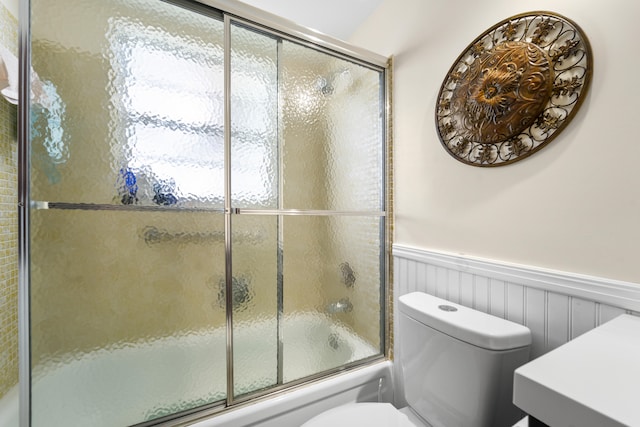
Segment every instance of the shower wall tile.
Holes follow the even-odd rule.
[[[0,398],[18,382],[18,322],[17,318],[18,306],[17,238],[18,234],[17,225],[17,123],[17,108],[0,97]],[[17,19],[0,2],[0,43],[17,56],[18,30]]]
[[[623,313],[638,315],[640,310],[640,286],[636,284],[545,270],[440,253],[397,245],[393,247],[394,258],[394,298],[413,291],[421,291],[528,326],[532,333],[532,357],[537,357],[559,346],[597,326]]]

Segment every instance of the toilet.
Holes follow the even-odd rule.
[[[529,361],[531,333],[525,326],[466,307],[420,292],[414,292],[399,297],[399,343],[400,385],[404,390],[407,406],[398,410],[389,403],[357,403],[340,406],[324,412],[304,423],[302,427],[342,427],[363,425],[376,427],[511,427],[522,417],[521,411],[512,404],[513,370]]]

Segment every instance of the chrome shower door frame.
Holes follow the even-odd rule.
[[[200,419],[228,408],[245,404],[250,400],[266,398],[338,372],[388,356],[391,345],[389,334],[390,322],[388,308],[390,289],[390,266],[392,215],[391,190],[391,61],[387,58],[322,34],[234,0],[193,0],[223,13],[225,26],[224,47],[224,89],[225,195],[225,257],[227,352],[227,396],[225,405],[212,407],[177,419],[165,420],[166,425]],[[277,210],[238,209],[232,206],[231,191],[231,107],[230,98],[231,50],[230,28],[233,22],[349,61],[379,71],[381,75],[380,103],[383,127],[383,153],[381,166],[384,179],[380,203],[383,208],[380,212],[303,210],[284,209],[280,190]],[[265,390],[249,394],[238,399],[234,398],[232,258],[231,235],[233,218],[240,215],[272,215],[277,217],[279,230],[285,216],[372,216],[381,218],[379,232],[381,245],[380,274],[384,282],[380,291],[380,341],[383,354],[355,362],[349,365],[284,384],[283,378],[281,330],[278,334],[278,366],[277,385]],[[20,80],[18,118],[18,219],[19,321],[20,427],[29,427],[31,423],[30,297],[30,279],[29,275],[30,257],[30,142],[31,138],[29,101],[31,90],[31,0],[20,0],[19,19]],[[278,231],[278,314],[278,328],[282,328],[282,234]],[[189,5],[189,0],[171,0],[178,5]],[[159,425],[161,419],[139,425]]]

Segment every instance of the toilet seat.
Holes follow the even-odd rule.
[[[424,427],[422,423],[419,424],[390,404],[388,403],[356,403],[341,406],[328,410],[316,416],[304,423],[301,427],[351,427],[359,425],[371,427]]]

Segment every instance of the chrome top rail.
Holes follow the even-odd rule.
[[[291,36],[296,38],[350,57],[384,68],[387,66],[388,58],[384,56],[365,49],[354,46],[346,42],[310,28],[305,27],[296,23],[247,4],[242,3],[234,0],[195,0],[199,3],[213,7],[231,15],[253,22],[257,24]]]

